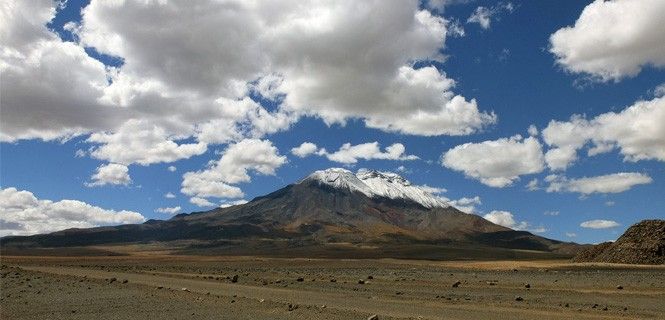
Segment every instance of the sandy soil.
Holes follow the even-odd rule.
[[[570,264],[564,261],[443,262],[402,260],[280,259],[248,257],[174,256],[152,254],[109,257],[71,257],[43,256],[21,257],[1,256],[0,319],[323,319],[365,319],[375,314],[382,319],[664,319],[665,312],[665,267],[612,265]]]

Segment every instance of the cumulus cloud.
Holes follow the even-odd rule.
[[[174,172],[178,169],[174,166],[170,166],[166,169],[171,172]]]
[[[492,19],[498,20],[500,18],[499,15],[505,13],[512,13],[515,9],[514,5],[509,2],[501,2],[495,6],[489,8],[482,6],[477,7],[467,20],[467,23],[476,23],[480,25],[483,29],[490,29],[491,25]]]
[[[76,200],[63,200],[55,202],[50,200],[41,200],[35,197],[31,192],[10,187],[11,188],[0,189],[0,227],[0,236],[13,235],[25,235],[51,232],[71,228],[88,228],[103,225],[111,225],[131,223],[141,223],[146,220],[141,214],[127,210],[117,211],[104,209]]]
[[[599,229],[603,229],[612,228],[620,226],[620,224],[615,221],[609,220],[589,220],[591,221],[586,221],[581,223],[580,226],[584,228]]]
[[[476,206],[481,205],[482,203],[480,196],[476,196],[471,198],[464,197],[459,199],[446,201],[452,206],[463,212],[471,214],[476,212]]]
[[[615,0],[611,1],[597,0],[586,6],[573,26],[568,26],[558,30],[550,36],[550,50],[556,57],[558,63],[570,72],[587,74],[602,81],[619,80],[623,78],[637,75],[643,67],[649,65],[661,68],[665,66],[665,42],[662,37],[665,32],[665,26],[662,22],[662,18],[665,14],[665,2],[658,0]]]
[[[564,176],[558,175],[551,175],[545,178],[549,184],[545,191],[549,192],[570,192],[579,193],[583,195],[587,195],[595,193],[620,193],[628,190],[637,185],[652,183],[652,178],[645,174],[632,172],[622,172],[592,177],[585,177],[577,179],[570,179]]]
[[[331,161],[347,164],[352,164],[357,163],[359,159],[368,160],[373,160],[377,159],[386,160],[399,160],[404,161],[420,159],[417,156],[405,154],[405,148],[403,144],[399,143],[395,143],[387,147],[382,152],[378,142],[372,142],[355,145],[348,143],[343,144],[337,151],[330,153],[323,149],[318,152],[318,154],[325,156]]]
[[[291,152],[295,155],[302,158],[314,154],[321,156],[325,156],[328,160],[340,163],[349,164],[354,164],[361,160],[390,160],[407,161],[420,159],[418,156],[405,154],[406,150],[405,146],[400,143],[395,143],[387,147],[382,152],[379,144],[377,141],[355,145],[349,143],[345,143],[336,151],[331,153],[324,148],[318,148],[316,144],[308,142],[304,142],[298,147],[291,149]]]
[[[361,119],[370,127],[387,131],[421,135],[463,135],[473,133],[497,121],[493,113],[478,110],[477,102],[453,92],[455,82],[442,71],[430,66],[414,68],[413,61],[440,61],[451,22],[424,9],[415,0],[319,2],[285,1],[280,2],[204,1],[193,6],[185,2],[124,1],[112,2],[93,0],[83,9],[81,24],[69,23],[66,29],[74,34],[78,42],[65,42],[45,26],[55,15],[55,4],[21,2],[0,8],[2,47],[0,66],[3,76],[1,85],[3,100],[1,141],[36,138],[57,139],[96,132],[89,141],[97,147],[92,156],[123,164],[169,162],[199,154],[210,144],[232,143],[286,129],[303,115],[319,117],[329,123],[343,123],[348,119]],[[106,66],[86,54],[85,48],[90,48],[123,62],[117,66]],[[274,110],[269,111],[251,98],[252,92],[274,102]],[[139,136],[128,136],[129,127],[138,125]],[[144,157],[135,151],[148,145]],[[134,28],[134,21],[142,21],[142,28]]]
[[[100,132],[92,134],[87,140],[89,142],[102,145],[94,148],[89,154],[93,157],[99,159],[127,165],[135,163],[146,165],[163,162],[171,162],[204,153],[207,149],[206,143],[190,143],[176,144],[164,129],[156,126],[153,124],[143,120],[130,120],[125,123],[116,131],[112,133]]]
[[[317,152],[318,148],[316,144],[308,142],[304,142],[299,146],[291,149],[291,153],[301,158],[307,157],[308,156]]]
[[[163,196],[166,198],[171,199],[176,198],[176,195],[170,192],[168,192]]]
[[[590,120],[585,119],[582,115],[573,115],[569,121],[551,121],[541,133],[546,144],[552,147],[545,156],[548,166],[553,169],[565,169],[577,159],[577,151],[590,144],[587,154],[591,156],[618,149],[624,157],[624,161],[634,162],[642,160],[654,160],[665,161],[665,126],[661,125],[665,122],[665,97],[659,97],[646,101],[639,101],[619,112],[610,112],[601,114]]]
[[[489,213],[484,215],[483,218],[493,223],[509,228],[517,230],[523,230],[528,227],[528,223],[525,221],[517,222],[514,218],[513,214],[507,211],[494,210]]]
[[[539,182],[540,181],[536,178],[534,178],[527,183],[526,188],[527,189],[530,191],[535,191],[540,189]]]
[[[286,163],[286,157],[280,155],[276,147],[268,140],[246,139],[240,142],[230,145],[224,150],[220,159],[210,163],[206,169],[194,172],[188,172],[183,175],[181,192],[187,195],[202,199],[210,197],[225,198],[242,198],[244,194],[241,189],[233,184],[252,181],[249,175],[250,171],[265,175],[274,175],[276,169]],[[197,199],[198,203],[192,202],[198,205],[203,202]]]
[[[155,212],[160,213],[170,214],[172,215],[177,213],[181,211],[181,207],[179,206],[175,206],[177,207],[163,207],[155,209]]]
[[[538,173],[544,169],[542,146],[535,137],[524,138],[518,135],[512,137],[478,143],[467,143],[455,147],[442,154],[442,165],[453,170],[464,172],[466,176],[479,180],[483,184],[493,187],[505,187],[510,185],[522,175]]]
[[[191,197],[189,201],[191,203],[200,207],[212,207],[217,205],[204,198],[196,197]]]
[[[132,181],[129,175],[128,167],[124,165],[115,163],[111,163],[99,166],[96,170],[95,174],[91,175],[91,181],[84,184],[89,187],[93,187],[107,185],[129,185]]]

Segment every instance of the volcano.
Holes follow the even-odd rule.
[[[187,214],[179,214],[168,220],[150,220],[142,224],[66,230],[42,235],[5,237],[1,244],[5,248],[90,246],[157,243],[189,252],[208,253],[278,254],[288,252],[299,252],[305,255],[326,255],[331,252],[362,252],[385,256],[400,256],[420,252],[417,256],[430,257],[433,252],[436,257],[445,252],[456,252],[456,256],[463,257],[470,251],[488,257],[512,257],[518,252],[540,252],[570,254],[578,249],[577,245],[544,238],[525,231],[519,231],[495,224],[476,215],[465,213],[449,205],[445,200],[431,193],[429,187],[414,185],[396,173],[362,169],[355,173],[341,168],[332,168],[315,172],[300,181],[241,205]]]

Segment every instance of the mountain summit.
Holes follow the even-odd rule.
[[[201,248],[199,254],[213,251],[274,254],[277,249],[286,251],[302,248],[303,255],[311,255],[312,250],[340,252],[339,246],[358,248],[383,248],[381,256],[412,255],[418,246],[426,246],[418,257],[430,257],[428,253],[449,251],[482,253],[487,256],[496,257],[497,248],[534,250],[549,252],[569,250],[573,245],[540,237],[525,231],[516,231],[493,223],[473,214],[467,214],[449,205],[446,201],[432,193],[433,188],[414,185],[397,174],[363,169],[355,173],[339,167],[314,172],[296,183],[255,199],[245,204],[203,212],[177,215],[167,221],[151,220],[143,224],[85,229],[71,229],[44,235],[3,238],[3,246],[78,246],[135,243],[160,243],[160,247],[172,245]]]
[[[316,171],[300,182],[314,181],[337,188],[342,188],[354,192],[359,192],[371,198],[379,198],[400,199],[415,202],[427,208],[432,208],[436,207],[445,208],[450,206],[447,202],[431,193],[431,188],[424,186],[414,186],[407,180],[397,174],[390,172],[384,172],[373,170],[361,169],[355,174],[346,169],[340,168],[331,168],[329,169]]]

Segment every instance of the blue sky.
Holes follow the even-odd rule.
[[[515,228],[523,228],[551,238],[587,243],[616,239],[629,225],[646,218],[664,218],[665,162],[665,32],[645,28],[660,28],[665,7],[657,1],[473,1],[368,3],[359,8],[342,1],[334,10],[322,4],[248,7],[234,13],[226,6],[202,1],[200,10],[179,10],[179,2],[161,6],[129,2],[116,6],[70,0],[58,8],[46,1],[31,8],[2,8],[10,18],[2,34],[3,49],[16,54],[0,56],[2,76],[0,174],[3,193],[0,219],[3,235],[51,231],[70,226],[89,226],[169,218],[172,213],[210,210],[189,200],[197,197],[216,205],[259,196],[298,180],[315,170],[331,167],[368,168],[398,172],[415,184],[448,189],[440,195],[453,201],[474,197],[472,212]],[[291,151],[306,141],[317,146],[301,158]],[[353,146],[377,142],[379,147],[367,146],[336,154],[346,142]],[[628,8],[644,13],[637,19],[621,15]],[[400,143],[404,150],[391,155],[385,148]],[[285,17],[300,17],[297,23],[286,23]],[[606,17],[601,22],[589,18],[594,14]],[[433,121],[418,121],[417,112]],[[451,105],[455,98],[463,99],[457,108]]]

